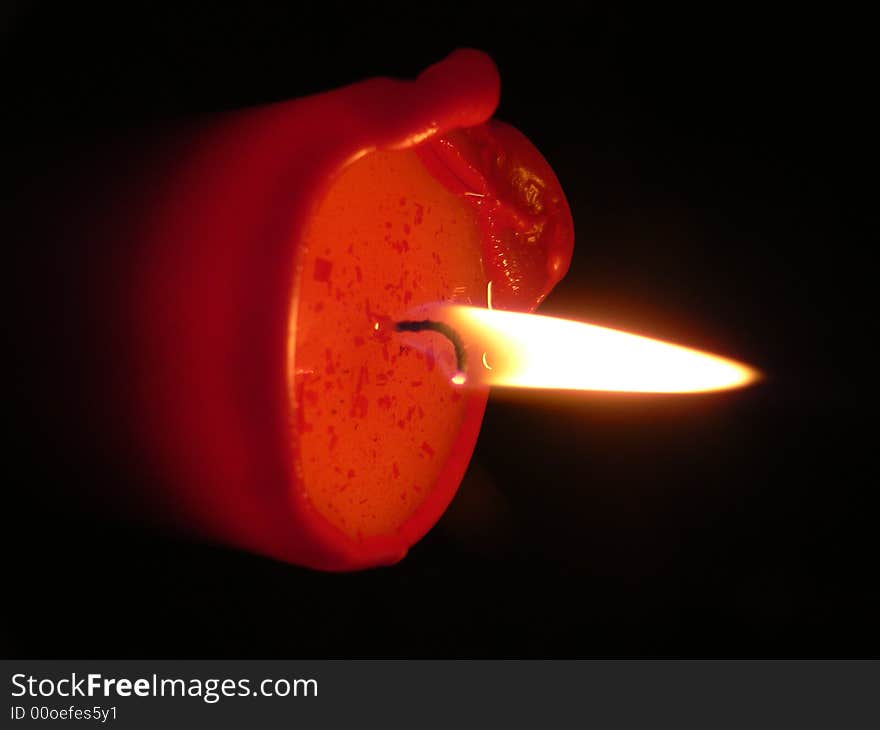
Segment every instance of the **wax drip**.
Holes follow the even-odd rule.
[[[459,384],[463,382],[466,363],[466,352],[462,339],[456,330],[446,323],[427,319],[425,320],[407,320],[395,322],[395,330],[401,332],[410,332],[433,331],[441,334],[449,340],[453,346],[456,358],[457,372],[452,381]]]

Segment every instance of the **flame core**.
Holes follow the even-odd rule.
[[[756,381],[758,372],[744,364],[708,353],[646,337],[578,321],[506,311],[453,305],[444,307],[440,317],[461,334],[469,353],[468,383],[521,388],[610,391],[642,393],[700,393],[742,387]]]

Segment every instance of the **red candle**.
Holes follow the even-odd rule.
[[[65,385],[80,394],[66,424],[54,416],[55,434],[68,441],[77,430],[101,450],[117,453],[147,477],[148,491],[112,495],[116,503],[147,514],[190,534],[315,568],[345,570],[395,562],[435,523],[453,497],[472,453],[486,401],[486,390],[459,390],[450,380],[456,366],[452,343],[437,332],[397,332],[392,324],[428,305],[451,301],[485,307],[489,291],[494,306],[531,311],[567,270],[573,239],[570,212],[552,170],[522,134],[490,118],[498,101],[498,74],[490,59],[477,51],[458,51],[411,82],[375,79],[316,96],[201,120],[152,143],[135,176],[116,178],[116,194],[100,199],[99,214],[66,219],[67,235],[80,243],[56,255],[64,296],[50,300],[65,309],[65,332],[76,347],[101,353]]]

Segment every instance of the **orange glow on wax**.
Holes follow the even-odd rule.
[[[456,329],[467,344],[468,350],[483,356],[474,358],[468,374],[470,384],[523,388],[630,392],[639,393],[693,393],[717,391],[746,386],[758,379],[757,371],[739,362],[697,350],[626,332],[578,321],[505,311],[463,306],[446,306],[438,317]]]
[[[395,333],[393,323],[412,309],[440,302],[485,303],[485,285],[481,264],[481,238],[473,211],[457,196],[446,189],[426,170],[414,150],[372,152],[347,167],[333,184],[310,221],[304,240],[307,252],[301,265],[299,300],[293,327],[297,442],[303,487],[310,503],[329,523],[356,539],[393,533],[423,504],[448,461],[466,417],[468,399],[449,382],[455,369],[454,353],[447,340],[437,332]]]

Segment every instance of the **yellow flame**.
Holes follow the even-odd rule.
[[[445,306],[440,318],[458,331],[468,352],[468,382],[510,387],[660,393],[708,392],[745,386],[757,378],[757,372],[744,364],[704,352],[634,334],[577,321],[498,310],[459,306]]]

